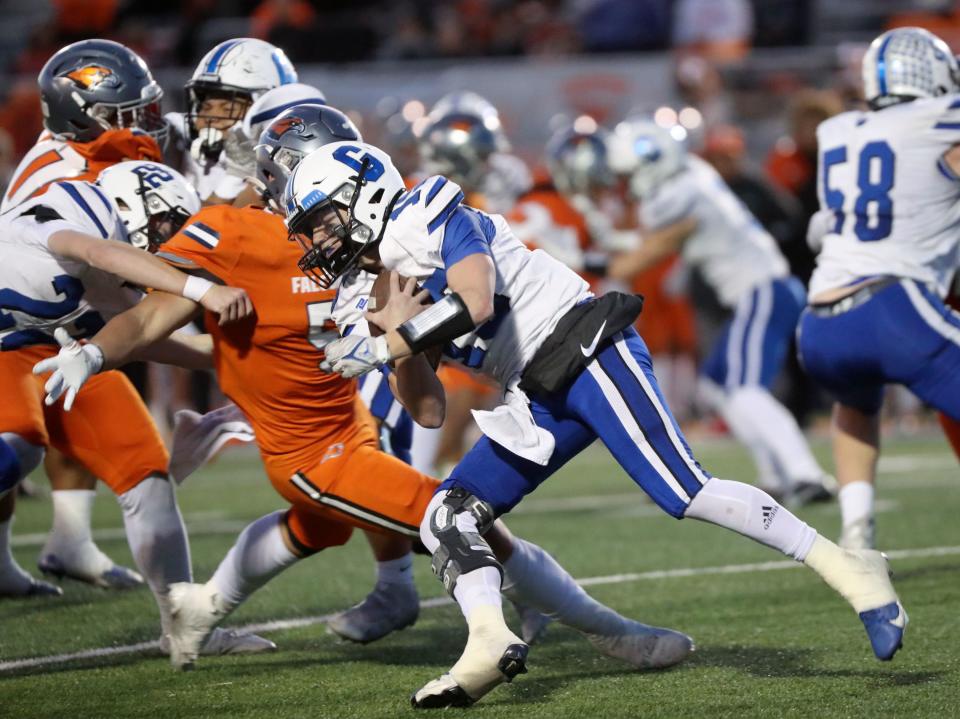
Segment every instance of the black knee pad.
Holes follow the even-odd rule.
[[[491,505],[479,499],[462,488],[457,487],[450,491],[431,517],[431,531],[440,543],[432,559],[432,568],[436,576],[441,579],[447,592],[452,596],[459,576],[483,567],[494,567],[503,575],[502,568],[490,547],[481,535],[491,527],[496,517]],[[478,532],[463,532],[456,526],[456,515],[465,512],[472,514],[477,522]]]

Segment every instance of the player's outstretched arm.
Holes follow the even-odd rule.
[[[33,369],[34,374],[52,373],[45,386],[47,394],[46,404],[52,405],[61,395],[65,395],[64,408],[69,411],[76,395],[88,379],[99,372],[115,368],[134,359],[154,359],[158,361],[169,361],[190,368],[209,367],[212,348],[207,341],[185,342],[174,340],[172,345],[167,338],[200,309],[194,301],[163,292],[153,292],[134,307],[112,318],[90,341],[82,345],[71,338],[64,328],[57,328],[55,335],[62,348],[58,355],[38,362]],[[154,344],[159,342],[156,352],[151,353]]]
[[[630,281],[634,276],[674,253],[679,251],[686,239],[696,230],[697,220],[692,217],[688,217],[649,233],[644,234],[641,246],[634,251],[621,253],[611,258],[607,267],[607,277],[615,280]]]
[[[181,296],[199,303],[207,310],[219,314],[221,325],[244,318],[252,313],[253,307],[245,291],[241,289],[216,285],[208,280],[197,277],[188,276],[148,253],[118,242],[109,242],[70,230],[62,230],[51,235],[48,242],[49,249],[59,255],[80,261],[90,266],[117,276],[132,284]]]

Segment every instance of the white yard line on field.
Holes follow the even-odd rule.
[[[671,569],[583,578],[577,581],[583,586],[609,585],[648,580],[658,580],[713,575],[765,572],[795,568],[801,566],[796,561],[782,560],[757,563]],[[148,652],[156,652],[159,647],[157,640],[135,644],[98,648],[69,653],[0,662],[0,673],[10,672],[77,661]],[[305,627],[327,622],[334,615],[326,614],[244,625],[239,630],[264,633]],[[924,558],[960,555],[960,546],[941,546],[887,551],[887,555],[892,559]],[[420,601],[422,610],[451,604],[452,600],[446,597],[437,597]]]

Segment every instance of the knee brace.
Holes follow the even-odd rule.
[[[0,497],[12,489],[42,461],[44,453],[43,447],[29,443],[17,434],[9,433],[0,433]]]
[[[459,576],[483,567],[494,567],[503,575],[502,568],[490,547],[481,535],[491,527],[496,517],[491,505],[458,486],[447,492],[445,498],[430,517],[430,530],[439,542],[439,546],[433,555],[432,568],[435,574],[443,583],[445,590],[452,596]]]

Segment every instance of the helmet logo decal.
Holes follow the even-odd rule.
[[[90,65],[76,69],[64,75],[71,80],[78,86],[86,90],[93,90],[98,88],[102,85],[111,86],[116,86],[120,83],[117,77],[109,68],[99,65]]]
[[[345,145],[338,148],[332,155],[334,159],[351,168],[359,172],[362,170],[364,161],[366,160],[367,166],[364,181],[376,181],[384,174],[385,168],[381,161],[368,153],[363,152],[359,147],[349,145]],[[359,154],[359,157],[355,157],[354,154]]]
[[[290,131],[294,132],[298,134],[303,134],[306,129],[306,124],[303,118],[296,116],[289,116],[280,119],[271,124],[268,129],[268,134],[272,139],[279,140],[281,136]]]

